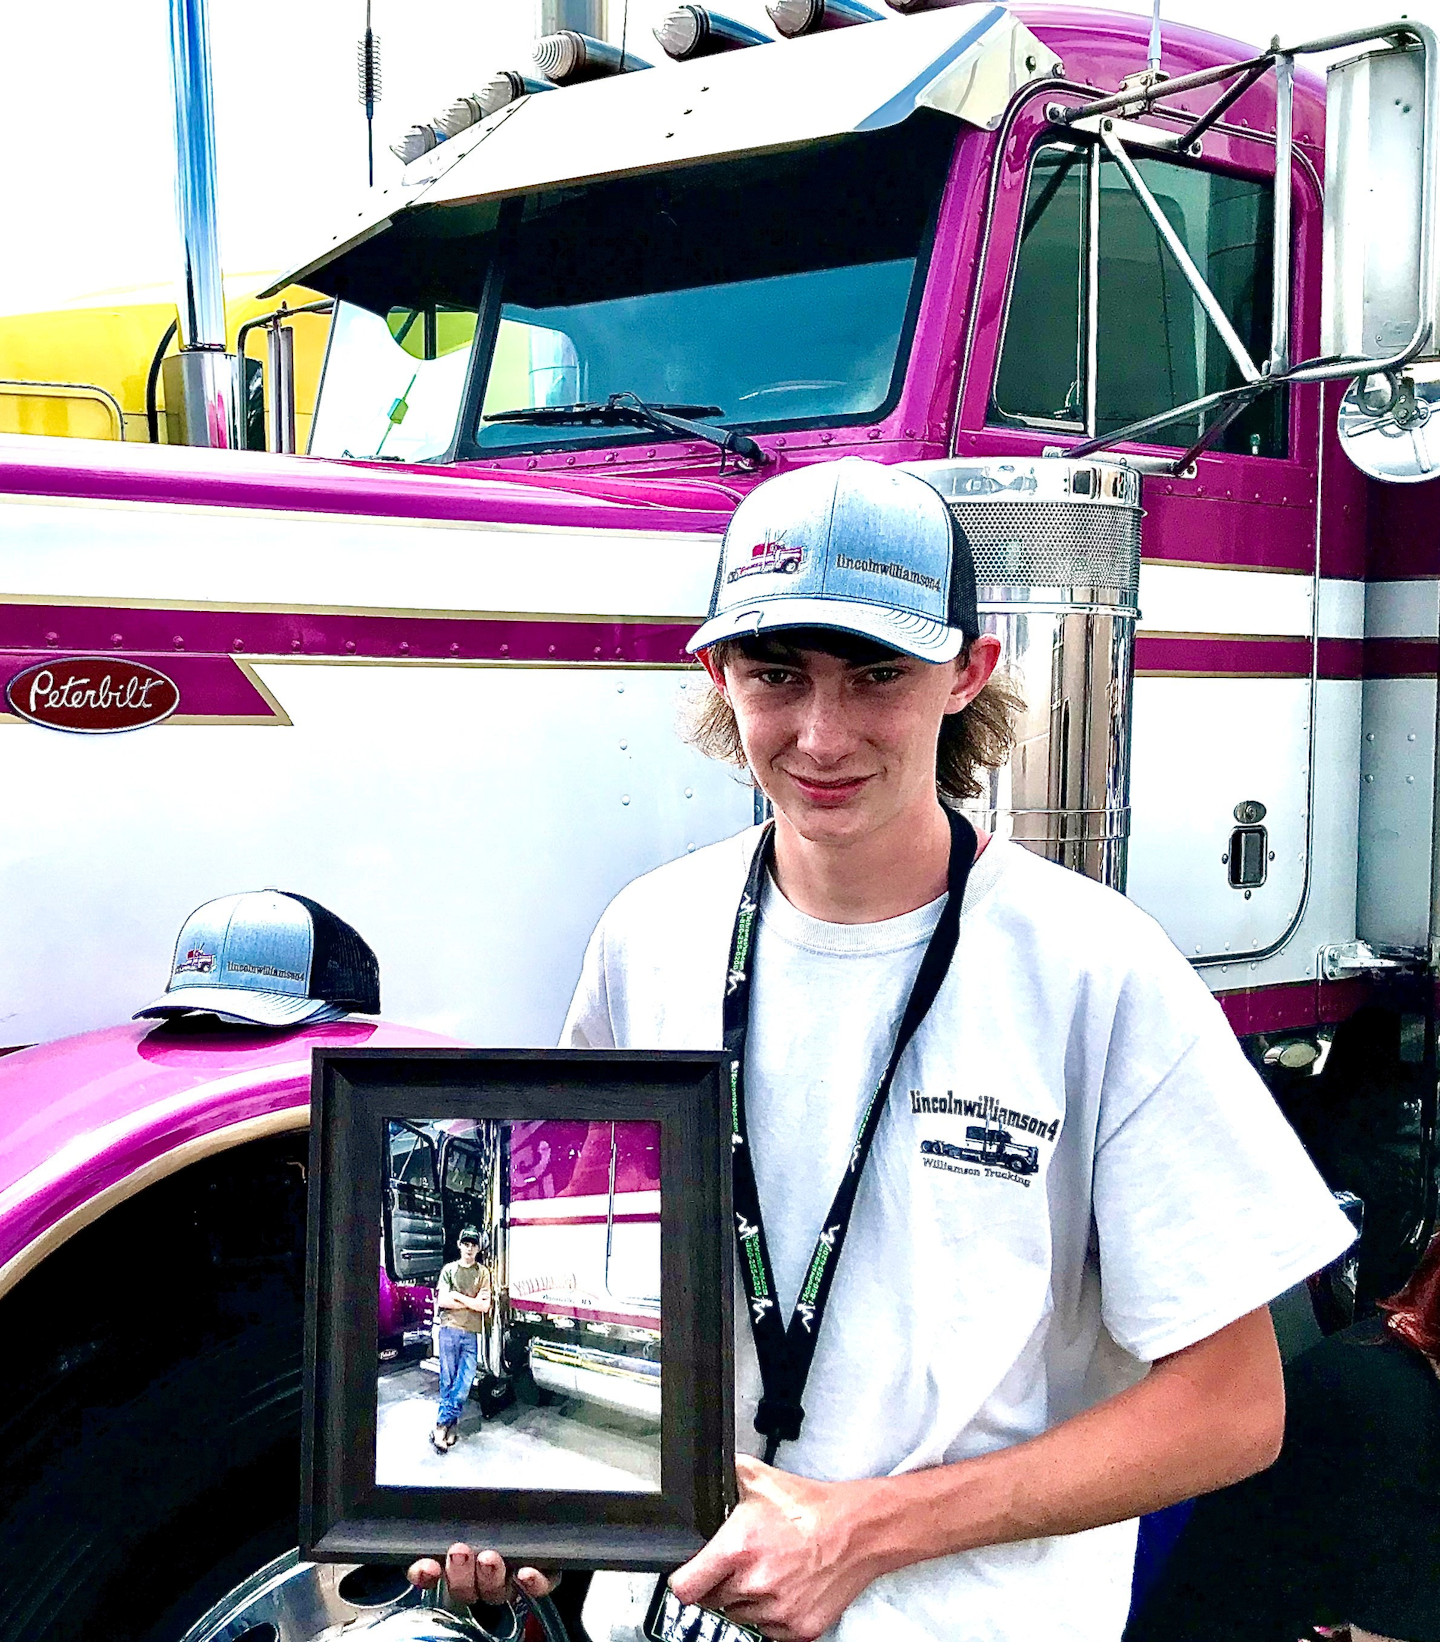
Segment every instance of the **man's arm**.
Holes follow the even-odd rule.
[[[737,1461],[742,1501],[710,1543],[670,1579],[679,1598],[717,1608],[783,1642],[808,1642],[828,1628],[863,1589],[880,1575],[932,1558],[991,1545],[1074,1532],[1132,1517],[1232,1483],[1271,1464],[1279,1452],[1284,1420],[1283,1381],[1269,1313],[1262,1307],[1193,1345],[1156,1362],[1144,1381],[1031,1440],[970,1460],[898,1476],[822,1484],[742,1458]]]
[[[464,1309],[488,1314],[491,1308],[490,1295],[488,1289],[472,1299],[457,1290],[449,1289],[438,1289],[436,1303],[437,1307],[447,1309]]]

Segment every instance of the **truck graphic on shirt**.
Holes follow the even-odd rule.
[[[965,1142],[959,1144],[934,1140],[924,1140],[921,1145],[921,1154],[939,1156],[954,1161],[966,1162],[1005,1168],[1018,1175],[1033,1175],[1039,1171],[1038,1147],[1015,1142],[1009,1130],[997,1126],[967,1125]]]

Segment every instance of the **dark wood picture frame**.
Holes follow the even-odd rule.
[[[667,1572],[692,1555],[717,1530],[734,1501],[730,1161],[718,1052],[420,1049],[409,1050],[319,1049],[314,1058],[308,1182],[308,1261],[302,1441],[301,1555],[321,1561],[407,1561],[460,1540],[543,1566]],[[661,1379],[661,1485],[658,1493],[378,1486],[375,1481],[379,1215],[384,1187],[386,1123],[402,1119],[647,1121],[660,1125],[662,1374]]]

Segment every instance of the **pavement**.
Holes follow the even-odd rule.
[[[483,1421],[478,1403],[470,1399],[457,1426],[458,1443],[444,1455],[436,1453],[429,1442],[436,1411],[437,1375],[432,1364],[382,1365],[377,1383],[377,1436],[376,1481],[380,1486],[470,1487],[658,1492],[660,1483],[660,1435],[658,1425],[578,1400],[560,1399],[545,1409],[518,1403]]]

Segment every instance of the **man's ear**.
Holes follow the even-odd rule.
[[[716,690],[723,695],[727,694],[723,671],[714,661],[712,649],[708,647],[698,652],[698,658],[703,666]]]
[[[957,667],[951,694],[945,708],[947,714],[960,711],[978,696],[994,672],[1002,654],[999,640],[991,634],[981,634],[971,642],[967,661],[963,667]]]

